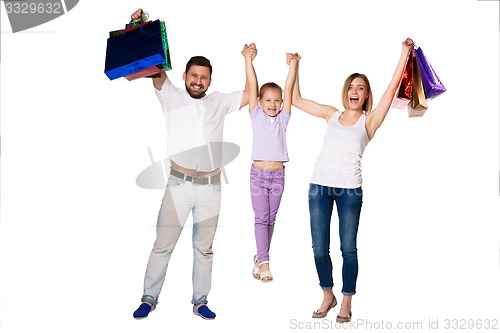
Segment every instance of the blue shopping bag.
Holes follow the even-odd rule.
[[[166,62],[164,46],[162,35],[162,25],[160,20],[156,20],[146,24],[141,23],[140,27],[132,30],[125,29],[122,33],[114,36],[110,36],[107,41],[105,65],[105,73],[111,81],[112,80],[132,74],[153,66],[160,65]]]

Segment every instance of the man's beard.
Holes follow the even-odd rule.
[[[191,87],[186,84],[185,83],[186,90],[191,97],[195,99],[199,99],[204,97],[205,95],[205,91],[197,90],[195,90]]]

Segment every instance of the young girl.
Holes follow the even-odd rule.
[[[342,288],[343,298],[341,308],[336,320],[339,323],[351,321],[351,300],[356,291],[356,284],[358,272],[357,250],[356,243],[362,200],[361,158],[366,146],[382,123],[390,107],[402,77],[405,64],[408,56],[413,47],[413,41],[408,38],[402,43],[402,51],[395,71],[389,85],[375,109],[371,110],[373,103],[372,93],[368,79],[365,75],[357,73],[350,75],[345,82],[342,93],[342,104],[346,110],[340,111],[333,106],[319,104],[301,97],[297,75],[293,95],[293,105],[314,116],[324,118],[327,124],[322,151],[316,162],[309,190],[309,205],[312,243],[315,263],[320,285],[323,290],[323,301],[319,309],[313,313],[313,318],[323,318],[338,303],[333,293],[332,263],[329,251],[331,213],[336,202],[339,222],[339,235],[343,260],[342,273],[343,284]]]
[[[256,47],[253,43],[244,47],[242,53],[245,58],[246,70],[246,88],[249,98],[249,110],[253,132],[252,164],[250,172],[250,184],[252,204],[255,215],[255,234],[257,253],[254,257],[253,277],[265,283],[274,280],[269,268],[269,251],[276,217],[284,187],[284,163],[288,161],[288,156],[286,140],[286,131],[291,111],[292,93],[296,75],[297,65],[296,56],[287,55],[287,62],[290,66],[285,85],[284,98],[282,88],[272,81],[261,86],[259,93],[256,74],[253,65],[253,55],[248,51],[248,47]]]

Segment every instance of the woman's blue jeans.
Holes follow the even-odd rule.
[[[329,187],[310,183],[308,196],[309,204],[312,244],[315,263],[320,283],[321,288],[325,290],[331,289],[333,286],[332,263],[330,255],[330,231],[331,219],[334,203],[336,203],[339,223],[339,232],[341,252],[343,257],[342,274],[343,284],[342,293],[347,296],[356,294],[356,284],[358,272],[357,245],[356,245],[360,214],[361,210],[363,193],[361,187],[352,189]]]

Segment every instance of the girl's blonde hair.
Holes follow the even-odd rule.
[[[283,94],[283,91],[281,87],[277,84],[273,82],[269,82],[262,85],[259,91],[259,99],[262,99],[264,92],[269,89],[274,89],[279,90],[281,95]]]

